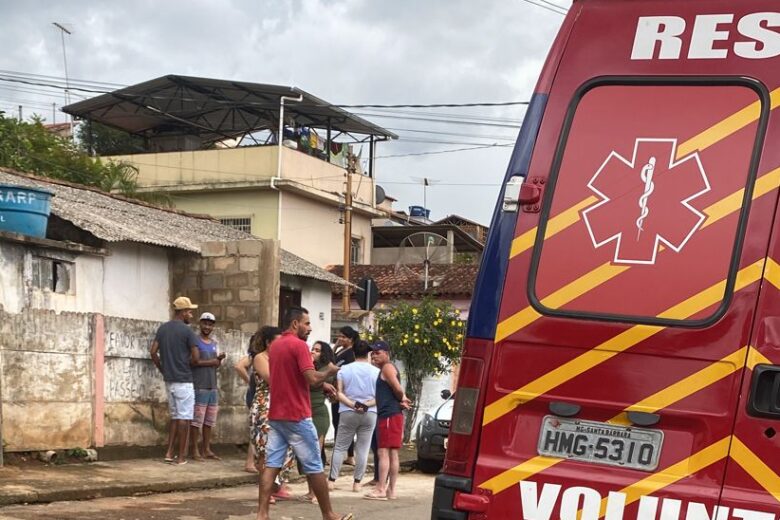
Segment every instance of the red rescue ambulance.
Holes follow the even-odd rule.
[[[773,111],[780,103],[780,0],[576,0],[564,21],[541,76],[517,142],[494,215],[471,310],[445,464],[436,481],[432,519],[595,519],[776,520],[780,511],[780,226],[777,208],[780,182],[780,116]]]

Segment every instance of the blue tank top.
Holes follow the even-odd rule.
[[[392,388],[386,381],[382,380],[381,375],[377,378],[376,387],[377,417],[381,418],[386,418],[401,413],[402,411],[400,403],[393,392]],[[398,377],[398,371],[393,367]]]

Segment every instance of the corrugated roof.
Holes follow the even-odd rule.
[[[162,208],[101,191],[97,189],[66,182],[22,174],[6,168],[0,168],[0,183],[41,188],[55,193],[50,205],[52,213],[99,238],[108,242],[137,242],[200,253],[200,243],[210,241],[251,240],[254,236],[222,224],[208,217],[189,214],[180,211]],[[280,271],[285,274],[310,278],[335,284],[344,283],[343,279],[283,249],[280,261],[281,265]]]
[[[298,125],[319,128],[331,127],[334,131],[377,136],[384,139],[397,139],[396,134],[295,87],[176,75],[167,75],[66,106],[62,111],[77,117],[95,121],[135,134],[148,136],[197,135],[208,142],[241,136],[249,132],[277,128],[281,96],[302,97],[300,102],[288,101],[284,107],[287,118],[294,119]]]
[[[350,281],[356,284],[363,278],[370,277],[375,280],[381,297],[386,298],[400,298],[417,299],[426,296],[434,296],[452,298],[470,298],[473,292],[479,266],[471,264],[466,265],[458,264],[432,264],[429,269],[429,287],[427,292],[424,287],[424,267],[420,265],[407,265],[403,266],[387,265],[351,265],[350,270]],[[327,266],[329,271],[340,276],[343,274],[343,265]],[[335,285],[331,287],[335,294],[342,294],[344,287]]]

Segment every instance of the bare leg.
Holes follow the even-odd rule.
[[[341,515],[334,513],[331,506],[327,480],[324,473],[308,474],[307,476],[307,480],[313,491],[316,497],[324,520],[339,520]]]
[[[396,494],[395,488],[400,469],[399,452],[398,448],[389,450],[390,461],[389,482],[386,494],[389,498],[394,498]]]
[[[259,488],[258,501],[258,507],[257,520],[265,520],[269,519],[269,512],[270,500],[274,484],[274,482],[280,471],[280,468],[264,468],[262,470]]]
[[[311,484],[307,478],[308,491],[306,495],[305,495],[307,499],[313,500],[315,497]],[[320,451],[324,448],[325,438],[324,436],[320,436],[318,440],[319,440]]]
[[[211,447],[212,427],[204,425],[203,430],[203,456],[217,460],[221,459],[212,451]]]
[[[376,495],[386,495],[388,490],[387,485],[387,481],[390,468],[389,464],[390,462],[390,456],[391,450],[384,448],[379,448],[378,453],[380,469],[379,474],[379,480],[376,486]]]
[[[178,449],[179,447],[179,458],[178,463],[181,464],[186,462],[186,454],[188,441],[188,437],[189,425],[190,421],[186,420],[178,420],[177,423]]]
[[[190,455],[193,460],[203,460],[199,447],[200,437],[200,429],[195,426],[190,426],[189,431],[190,436],[189,445],[189,449]]]
[[[177,420],[171,419],[170,421],[168,435],[168,441],[165,459],[173,459],[174,453],[174,447],[176,432]]]
[[[248,445],[247,452],[247,456],[245,462],[245,471],[249,472],[253,472],[253,473],[258,471],[255,464],[255,448],[254,444],[250,441]]]

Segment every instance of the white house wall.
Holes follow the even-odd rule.
[[[6,312],[17,313],[21,311],[24,305],[23,265],[24,255],[24,248],[16,245],[4,242],[0,242],[0,304]]]
[[[158,247],[132,243],[111,244],[111,255],[104,258],[104,314],[143,320],[162,321],[169,318],[170,298],[169,260],[166,249]]]

